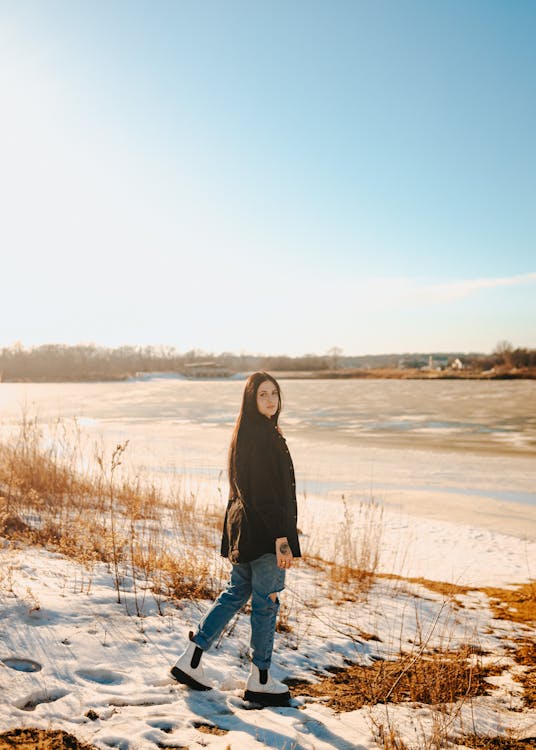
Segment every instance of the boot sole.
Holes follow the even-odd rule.
[[[290,692],[276,694],[274,693],[269,693],[246,690],[244,696],[244,700],[250,702],[261,704],[263,706],[268,706],[283,707],[288,706],[291,698]]]
[[[213,689],[209,686],[204,685],[194,679],[194,678],[175,666],[171,668],[170,672],[174,679],[180,683],[185,685],[195,690],[200,691],[207,691]]]

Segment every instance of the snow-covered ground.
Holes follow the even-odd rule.
[[[252,750],[263,747],[291,750],[378,748],[374,725],[389,721],[412,747],[418,747],[434,721],[430,707],[405,704],[374,707],[338,714],[320,701],[295,694],[293,707],[251,711],[240,701],[248,671],[249,619],[244,613],[204,661],[216,689],[208,693],[195,693],[171,680],[168,669],[184,646],[187,632],[211,603],[204,601],[164,602],[159,608],[150,590],[145,591],[142,617],[136,616],[131,579],[125,579],[121,603],[117,604],[112,573],[103,565],[97,565],[91,573],[57,553],[33,548],[16,548],[5,543],[0,545],[0,731],[20,726],[63,729],[99,747],[138,750],[171,747]],[[378,578],[366,600],[338,602],[324,572],[301,562],[289,574],[283,604],[291,630],[277,636],[274,667],[275,677],[313,679],[331,666],[343,666],[350,661],[365,664],[414,648],[418,637],[432,647],[447,644],[452,649],[469,642],[511,665],[506,646],[511,637],[536,635],[525,625],[493,620],[485,595],[477,591],[464,595],[462,608],[452,607],[442,596],[420,586]],[[472,585],[509,585],[529,580],[536,566],[536,543],[491,530],[404,514],[403,510],[387,506],[375,520],[382,525],[380,570]],[[511,731],[519,737],[536,735],[536,712],[522,708],[521,686],[506,675],[492,679],[497,688],[492,695],[473,699],[458,714],[465,730],[491,734]],[[334,536],[342,531],[344,508],[335,501],[309,497],[300,504],[304,546],[329,558]],[[364,640],[362,633],[374,634],[380,640]],[[354,507],[356,530],[360,519]]]

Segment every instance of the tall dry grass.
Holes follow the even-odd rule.
[[[343,517],[334,538],[331,556],[330,577],[335,596],[345,600],[351,600],[364,597],[370,589],[379,566],[383,531],[383,510],[381,505],[373,499],[350,505],[344,495],[341,497],[343,508]]]
[[[220,590],[224,573],[222,565],[209,551],[214,549],[221,521],[219,514],[199,501],[195,495],[177,492],[164,495],[158,487],[137,477],[133,479],[121,470],[128,443],[118,444],[108,456],[102,447],[95,450],[91,459],[83,449],[80,431],[75,423],[70,427],[60,420],[48,432],[37,420],[24,417],[17,434],[10,441],[0,444],[0,534],[13,541],[39,545],[61,552],[80,562],[87,569],[86,590],[91,587],[92,572],[97,562],[108,563],[120,602],[124,588],[134,593],[137,614],[141,614],[146,591],[150,591],[159,605],[163,596],[182,598],[211,597]]]

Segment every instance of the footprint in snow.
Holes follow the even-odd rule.
[[[31,672],[36,672],[42,670],[42,665],[35,661],[30,659],[11,657],[2,660],[2,662],[8,667],[17,671],[30,673]]]
[[[174,723],[170,722],[164,719],[150,719],[145,722],[151,727],[154,728],[159,729],[165,733],[171,733],[176,728],[181,725]]]
[[[14,705],[20,709],[26,711],[33,711],[37,706],[41,704],[54,702],[62,698],[68,694],[68,691],[57,689],[55,690],[41,690],[35,691],[20,699],[14,702]]]
[[[104,685],[117,685],[122,683],[126,680],[124,676],[111,670],[104,668],[95,668],[91,669],[80,670],[75,674],[84,680]]]

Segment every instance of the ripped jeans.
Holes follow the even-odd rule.
[[[251,597],[251,639],[252,661],[260,669],[269,669],[271,661],[277,615],[279,608],[279,600],[273,601],[270,595],[284,590],[285,571],[277,567],[275,554],[268,553],[248,563],[233,564],[230,581],[199,625],[193,639],[200,648],[207,650],[219,636],[231,619]]]

